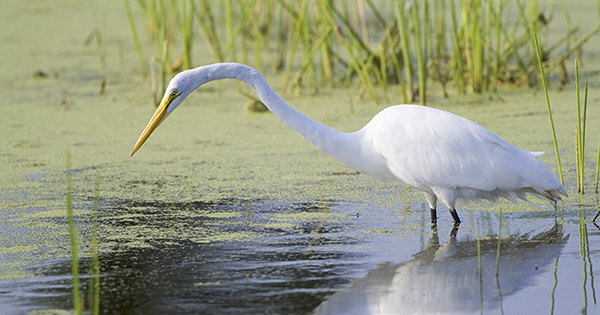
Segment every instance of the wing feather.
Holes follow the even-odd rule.
[[[375,151],[386,159],[390,171],[400,180],[418,189],[437,187],[449,190],[464,188],[488,191],[500,190],[507,191],[514,191],[524,187],[534,187],[544,190],[550,190],[562,187],[548,167],[531,153],[518,148],[477,124],[459,116],[443,111],[416,105],[405,105],[389,107],[376,116],[370,124],[366,126]]]

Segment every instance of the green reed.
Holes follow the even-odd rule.
[[[409,102],[412,102],[413,98],[412,77],[412,73],[411,50],[409,43],[409,30],[405,13],[405,9],[404,11],[406,5],[404,0],[396,0],[394,3],[394,7],[396,14],[396,22],[399,34],[401,39],[399,44],[401,48],[398,52],[402,55],[403,59],[404,72],[405,76],[405,90],[406,96]],[[401,76],[402,72],[398,75]]]
[[[595,189],[595,193],[598,194],[598,187],[600,171],[600,140],[599,142],[597,155],[596,168],[596,172]],[[600,214],[600,211],[599,212]]]
[[[286,67],[284,72],[284,76],[282,88],[282,92],[285,93],[287,88],[288,82],[291,75],[292,67],[295,56],[303,22],[306,15],[307,10],[308,6],[308,0],[303,0],[301,7],[297,12],[295,22],[293,29],[290,51],[288,55],[288,59],[286,63]]]
[[[586,81],[585,88],[583,110],[583,115],[582,112],[580,96],[579,71],[579,64],[577,60],[575,60],[576,95],[577,111],[576,143],[576,158],[577,180],[577,189],[579,193],[584,194],[584,180],[585,150],[586,121],[587,111],[587,99],[588,85]]]
[[[73,185],[72,180],[71,151],[66,151],[66,192],[65,197],[67,222],[69,233],[69,244],[71,255],[71,273],[73,284],[73,297],[74,313],[79,315],[83,314],[84,304],[83,295],[81,297],[79,277],[79,251],[78,230],[74,222],[74,214],[72,202]],[[92,212],[91,243],[91,249],[90,264],[88,273],[89,277],[88,284],[88,302],[90,314],[99,314],[100,302],[100,275],[98,241],[98,212],[99,190],[99,184],[100,176],[97,170],[94,193],[94,202]]]
[[[158,95],[162,95],[166,87],[166,82],[173,74],[175,70],[191,68],[191,53],[193,36],[193,8],[196,7],[191,0],[185,1],[147,0],[136,0],[147,21],[147,28],[154,42],[156,48],[156,52],[151,58],[150,66],[154,103],[157,106],[160,99]],[[145,75],[145,66],[137,34],[128,0],[125,0],[125,8],[127,12],[133,39],[135,44],[142,75]],[[181,48],[180,57],[176,59],[176,63],[172,63],[170,58],[172,46],[170,42],[181,42]]]
[[[71,270],[73,286],[73,296],[74,310],[76,314],[82,314],[83,304],[80,296],[79,279],[79,264],[77,228],[74,224],[74,218],[72,203],[72,189],[71,166],[71,152],[67,150],[66,155],[66,197],[65,197],[67,216],[67,221],[69,233],[69,240],[71,255],[71,260],[72,270]]]
[[[90,8],[91,14],[92,19],[94,24],[94,28],[93,35],[96,40],[97,51],[101,67],[103,70],[106,66],[106,44],[105,40],[106,36],[107,14],[107,1],[103,0],[88,0],[88,4]]]
[[[502,13],[503,7],[502,0],[498,0],[497,8],[496,12],[494,29],[495,43],[495,47],[499,48],[500,44],[502,25],[501,21],[502,19]],[[494,55],[493,72],[491,90],[492,93],[497,93],[497,88],[499,75],[500,65],[501,60],[500,59],[500,49],[496,49],[494,52],[495,56]],[[492,6],[490,4],[490,11]]]
[[[550,123],[554,142],[555,150],[561,183],[564,185],[563,175],[558,146],[555,129],[552,113],[550,102],[548,94],[547,85],[546,79],[544,71],[544,66],[542,60],[542,53],[540,47],[538,38],[535,32],[533,35],[539,66],[541,77],[543,84],[547,105]]]
[[[209,1],[203,0],[199,4],[194,12],[204,34],[207,45],[210,47],[217,62],[224,62],[225,58],[223,49],[220,40],[220,36],[217,30],[214,11]]]
[[[180,3],[181,7],[181,14],[182,52],[182,69],[185,70],[190,69],[192,64],[191,59],[191,53],[193,40],[192,36],[193,32],[193,3],[191,0],[187,0]]]
[[[139,41],[132,14],[130,5],[128,0],[124,0],[124,3],[133,40],[135,47],[141,74],[144,79],[147,76],[145,66],[144,59],[141,46]]]
[[[420,104],[426,104],[429,85],[437,81],[447,96],[450,85],[458,93],[496,93],[499,86],[519,86],[525,83],[535,84],[537,47],[532,46],[533,34],[548,33],[550,17],[541,12],[537,1],[469,0],[453,1],[437,0],[415,1],[398,0],[390,1],[358,0],[354,1],[310,0],[295,1],[277,0],[229,0],[221,2],[202,0],[167,1],[163,0],[137,0],[157,47],[156,58],[160,80],[156,82],[158,93],[163,92],[164,82],[175,71],[195,66],[192,61],[194,36],[203,36],[216,62],[240,62],[249,64],[263,72],[268,64],[274,73],[283,70],[282,92],[293,90],[311,94],[318,90],[318,86],[357,83],[361,85],[361,95],[367,95],[374,103],[386,98],[390,85],[397,84],[405,103],[414,102],[418,96]],[[600,30],[600,24],[581,36],[575,27],[553,44],[544,39],[538,45],[548,72],[552,71]],[[509,22],[503,19],[503,11],[518,12]],[[171,65],[169,56],[182,61],[183,67]],[[555,56],[555,52],[561,50],[565,52]],[[199,26],[199,32],[194,31],[195,25]],[[576,39],[574,43],[569,43],[570,38]]]
[[[464,76],[462,74],[464,70],[462,58],[461,40],[458,28],[458,24],[455,13],[455,8],[454,1],[450,1],[450,13],[452,21],[452,27],[454,43],[453,50],[453,55],[452,60],[454,61],[453,65],[455,69],[454,76],[456,83],[459,95],[466,93],[466,85]]]
[[[97,236],[98,232],[98,210],[100,179],[100,173],[98,169],[96,172],[93,207],[92,212],[91,241],[91,250],[90,265],[88,273],[89,274],[88,291],[88,303],[91,313],[95,315],[99,314],[100,302],[100,270],[99,261],[98,238]]]
[[[419,99],[421,104],[424,105],[426,104],[425,94],[426,88],[426,76],[425,67],[424,63],[426,58],[426,47],[424,50],[421,43],[421,31],[419,26],[420,22],[418,11],[416,2],[411,5],[411,14],[413,26],[413,30],[415,45],[414,44],[417,61],[417,68],[419,87]],[[424,35],[424,43],[427,43],[427,37],[426,35],[429,31],[425,25],[423,33]],[[425,12],[427,12],[427,1],[423,2]]]

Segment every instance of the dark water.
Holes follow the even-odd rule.
[[[600,229],[590,221],[599,209],[597,200],[578,201],[574,188],[575,96],[573,84],[560,93],[553,86],[550,91],[559,143],[571,165],[565,167],[571,197],[558,212],[543,206],[502,213],[505,202],[480,212],[471,204],[458,209],[464,224],[455,232],[448,212],[440,208],[438,228],[432,232],[421,194],[417,199],[398,197],[405,188],[388,188],[349,176],[329,176],[349,171],[305,143],[273,117],[245,114],[233,83],[191,95],[188,104],[179,109],[134,159],[128,158],[133,145],[154,109],[149,104],[149,83],[130,70],[137,62],[122,5],[108,5],[107,69],[99,70],[96,45],[83,45],[95,27],[85,1],[3,1],[0,55],[7,65],[1,73],[2,114],[0,118],[0,236],[0,314],[25,314],[33,310],[72,310],[73,304],[64,199],[65,150],[72,150],[74,167],[85,168],[77,189],[89,188],[76,199],[76,220],[80,226],[82,290],[86,307],[93,169],[102,169],[102,197],[99,212],[101,314],[381,314],[432,313],[463,314],[599,314],[597,284],[600,257]],[[454,92],[448,100],[432,89],[431,104],[473,120],[520,147],[535,151],[548,151],[544,161],[554,167],[545,100],[539,88],[528,90],[501,90],[498,102],[487,102],[488,95],[463,96]],[[345,131],[359,130],[380,108],[358,99],[358,90],[322,88],[318,96],[285,95],[285,100],[318,121]],[[585,44],[581,72],[582,82],[590,80],[589,143],[595,145],[599,133],[597,107],[598,37]],[[598,24],[596,2],[579,0],[567,4],[580,38]],[[241,200],[222,200],[212,203],[155,201],[186,197],[190,200],[216,200],[225,196],[238,196]],[[550,38],[568,33],[561,17],[554,20]],[[376,202],[362,202],[363,192],[373,190]],[[401,99],[399,89],[387,91],[395,104]],[[588,151],[588,169],[593,169],[596,151]],[[97,95],[103,77],[107,79],[105,95]],[[573,57],[565,61],[573,82]],[[205,60],[213,60],[208,49],[198,49]],[[38,70],[51,74],[46,79],[32,77]],[[268,78],[277,89],[281,76]],[[555,5],[554,16],[563,16],[562,7]],[[273,191],[274,198],[256,199]],[[156,49],[146,42],[148,52]],[[557,77],[550,72],[551,85]]]
[[[100,241],[110,245],[100,256],[100,287],[101,313],[106,314],[424,314],[444,313],[451,314],[513,314],[529,312],[533,314],[594,314],[598,311],[595,279],[600,276],[595,266],[600,262],[600,230],[593,224],[580,221],[581,215],[593,216],[595,209],[564,209],[556,213],[547,209],[532,213],[495,214],[463,211],[464,224],[457,230],[452,229],[450,216],[443,216],[435,230],[429,226],[420,203],[406,209],[390,209],[370,204],[334,201],[303,201],[261,200],[252,202],[194,203],[137,203],[126,201],[103,202],[99,212]],[[70,260],[62,259],[40,262],[27,268],[36,277],[0,281],[0,303],[4,314],[23,314],[32,309],[72,309]],[[81,259],[83,291],[86,292],[88,259]],[[238,239],[216,240],[208,236],[220,234],[246,235]],[[191,240],[189,231],[206,230],[208,237]],[[164,233],[130,233],[140,227],[145,231],[159,230]],[[111,236],[106,232],[121,230],[122,236]],[[0,256],[5,261],[19,256],[6,254]]]

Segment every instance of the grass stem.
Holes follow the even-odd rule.
[[[127,16],[135,47],[141,74],[144,79],[147,75],[141,47],[137,34],[129,2],[129,0],[124,0],[125,7]]]
[[[439,82],[446,97],[446,86],[454,85],[458,93],[497,93],[498,85],[518,87],[526,83],[530,85],[539,84],[534,75],[537,69],[532,50],[538,51],[547,74],[557,67],[564,71],[564,60],[574,52],[580,53],[582,45],[600,31],[600,24],[581,36],[577,27],[573,28],[563,0],[564,18],[567,24],[567,33],[549,44],[548,35],[554,1],[550,1],[547,15],[541,15],[538,0],[527,1],[487,0],[461,0],[449,1],[441,0],[414,1],[396,0],[375,4],[373,0],[334,1],[330,0],[305,0],[293,2],[282,0],[227,0],[222,2],[183,0],[174,2],[165,0],[136,0],[148,20],[148,26],[157,47],[157,66],[162,66],[157,90],[161,94],[164,86],[162,78],[171,76],[173,69],[186,69],[191,67],[193,29],[198,26],[216,62],[238,62],[250,64],[260,71],[264,68],[263,63],[267,62],[275,73],[284,72],[282,88],[283,93],[291,86],[308,89],[310,95],[324,85],[332,86],[340,82],[347,84],[358,81],[362,86],[361,96],[367,93],[375,103],[379,100],[374,88],[379,84],[386,99],[386,85],[398,82],[404,104],[414,102],[418,97],[421,104],[426,104],[430,79]],[[142,74],[146,72],[129,1],[124,2]],[[503,19],[503,10],[516,13],[509,18]],[[175,65],[170,65],[169,56],[178,57]],[[106,3],[106,0],[88,0],[91,4]],[[102,31],[92,37],[103,42]],[[543,38],[534,40],[534,34],[544,34]],[[96,23],[103,31],[105,21]],[[290,83],[292,71],[298,73]],[[298,58],[297,49],[301,50],[302,58]],[[596,1],[600,13],[600,0]]]
[[[595,189],[595,193],[598,194],[598,189],[600,170],[600,140],[599,142],[597,156],[596,172]]]
[[[91,252],[89,272],[89,280],[88,289],[89,293],[88,298],[89,299],[88,303],[91,313],[95,315],[99,314],[100,300],[100,276],[99,255],[97,235],[98,233],[98,207],[99,197],[100,175],[99,170],[96,170],[96,176],[94,194],[94,202],[92,212],[91,247],[92,252]]]
[[[579,70],[578,61],[579,60],[575,59],[575,69],[576,91],[577,117],[576,138],[576,159],[577,189],[579,193],[583,193],[582,180],[583,161],[582,152],[583,152],[582,147],[582,133],[581,110],[580,93],[579,74]]]
[[[420,25],[418,13],[417,3],[413,2],[411,7],[411,13],[413,25],[414,38],[415,42],[415,48],[417,59],[417,68],[419,87],[419,99],[421,106],[426,104],[425,92],[426,88],[426,74],[423,57],[424,52],[421,45],[421,39],[422,35],[420,29]],[[425,32],[429,31],[426,28],[424,31]]]
[[[72,189],[71,166],[71,152],[66,150],[66,197],[65,197],[69,235],[69,240],[71,255],[71,264],[72,266],[71,270],[73,286],[73,301],[75,314],[82,314],[83,307],[80,295],[79,286],[79,264],[77,228],[74,224],[74,217],[72,203]]]
[[[538,59],[540,71],[544,89],[547,105],[552,133],[555,147],[555,151],[557,159],[558,168],[561,182],[564,186],[564,182],[558,146],[556,135],[549,98],[547,89],[547,85],[544,71],[542,59],[541,52],[538,39],[537,34],[534,33],[533,35],[535,42],[536,51]]]

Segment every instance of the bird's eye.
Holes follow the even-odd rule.
[[[181,94],[176,91],[178,90],[173,90],[169,95],[168,99],[167,100],[167,107]]]

